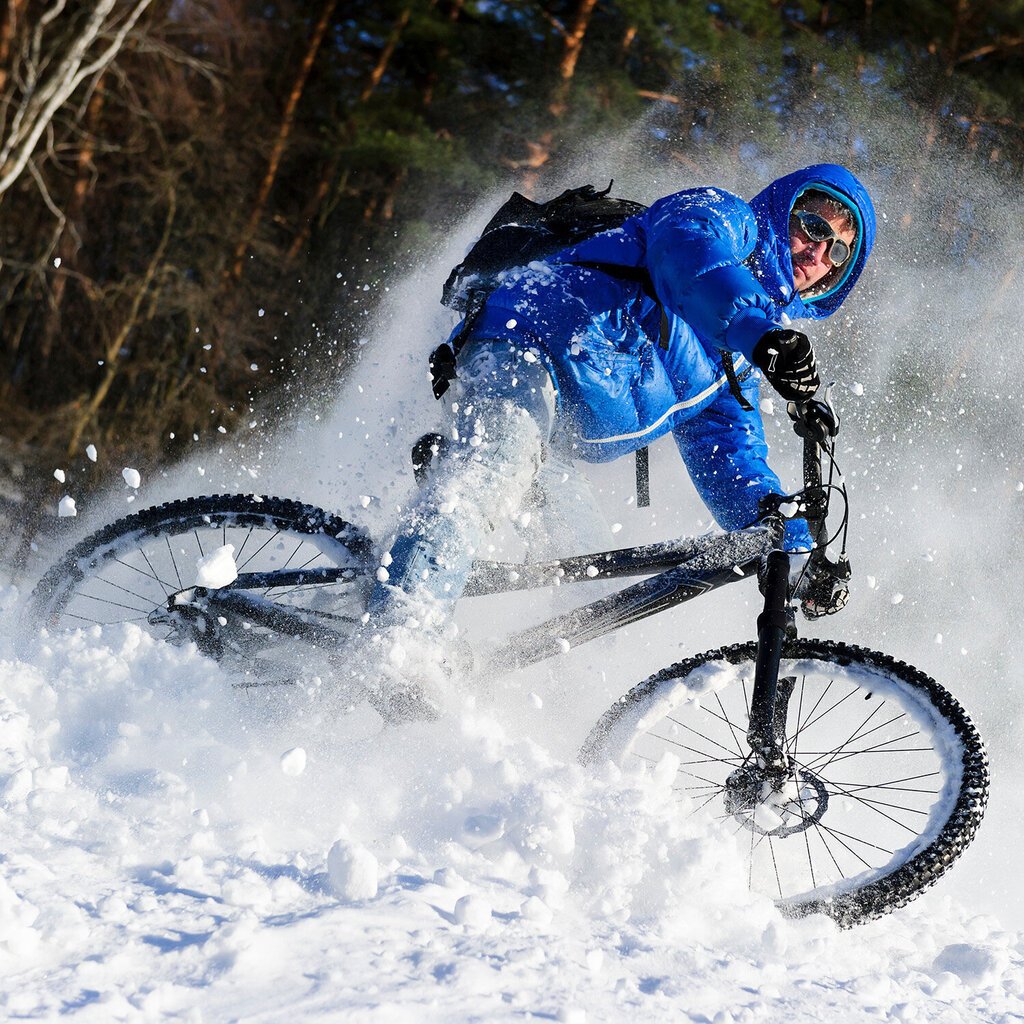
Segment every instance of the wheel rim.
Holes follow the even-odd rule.
[[[817,903],[851,893],[898,869],[936,838],[953,810],[962,777],[962,744],[925,694],[915,692],[879,668],[838,664],[816,659],[784,659],[780,674],[796,676],[784,746],[792,767],[786,815],[765,815],[779,809],[768,800],[750,801],[745,810],[727,780],[752,764],[744,738],[753,674],[753,663],[711,662],[697,667],[643,713],[643,719],[633,727],[623,763],[658,763],[667,754],[679,760],[674,787],[689,813],[709,813],[735,834],[744,854],[750,887],[784,904]]]

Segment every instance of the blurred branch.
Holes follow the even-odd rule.
[[[979,47],[954,59],[954,64],[964,64],[994,54],[1003,55],[1011,50],[1024,46],[1024,37],[1002,38],[995,43]]]

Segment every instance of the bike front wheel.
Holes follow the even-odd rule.
[[[709,812],[737,833],[752,889],[766,893],[791,917],[823,911],[845,926],[903,906],[940,877],[969,844],[980,823],[987,799],[988,769],[982,741],[960,704],[936,682],[911,666],[867,649],[827,641],[796,639],[785,643],[780,671],[781,693],[789,693],[785,717],[775,719],[788,766],[786,781],[766,784],[745,741],[757,650],[754,642],[708,652],[666,668],[630,691],[599,720],[580,753],[585,764],[611,760],[624,767],[657,764],[668,754],[679,761],[675,781],[682,813]]]

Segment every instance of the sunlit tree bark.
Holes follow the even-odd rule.
[[[336,0],[326,0],[323,6],[296,76],[291,86],[268,163],[249,217],[237,244],[227,278],[237,280],[241,275],[245,256],[262,218],[294,125],[296,111],[307,81],[336,5]]]

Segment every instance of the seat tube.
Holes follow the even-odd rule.
[[[778,762],[782,757],[774,732],[773,724],[782,646],[786,637],[789,620],[786,607],[788,597],[790,562],[789,554],[782,550],[774,550],[768,554],[763,586],[764,609],[757,619],[758,642],[753,693],[751,700],[750,719],[747,737],[753,751],[768,763]]]

